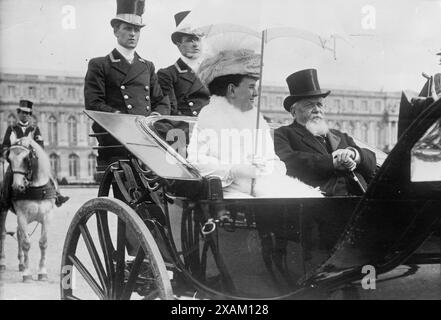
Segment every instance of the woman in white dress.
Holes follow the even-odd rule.
[[[221,179],[225,198],[239,198],[258,197],[271,198],[314,197],[322,197],[321,192],[296,179],[286,176],[286,167],[275,154],[273,142],[268,124],[254,106],[257,96],[257,82],[259,78],[260,56],[249,50],[230,50],[221,52],[214,57],[206,60],[200,65],[199,76],[212,94],[210,103],[202,109],[191,137],[188,149],[188,160],[200,171],[203,176],[217,176]],[[256,122],[259,115],[259,130],[256,129]]]

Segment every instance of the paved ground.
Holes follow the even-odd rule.
[[[97,188],[75,188],[73,189],[64,189],[63,194],[70,196],[72,200],[62,207],[56,210],[49,233],[48,264],[49,282],[42,282],[22,283],[21,275],[18,271],[17,250],[16,240],[11,237],[7,237],[5,246],[7,258],[6,260],[7,266],[6,272],[0,274],[0,299],[18,299],[22,300],[35,299],[45,300],[50,299],[59,299],[60,295],[59,285],[60,263],[63,245],[67,229],[73,216],[82,203],[96,196]],[[401,266],[380,278],[375,290],[362,290],[358,287],[336,292],[331,298],[336,299],[441,299],[441,271],[439,265],[419,266],[414,275],[403,278],[398,277],[410,269],[406,266]],[[39,227],[32,237],[32,244],[30,256],[31,266],[35,280],[37,271],[38,261],[40,253],[38,247]],[[11,214],[7,220],[7,230],[14,230],[16,225],[15,216]],[[396,279],[385,281],[383,280],[397,277]]]

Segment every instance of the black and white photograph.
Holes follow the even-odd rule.
[[[244,316],[266,318],[276,315],[273,300],[441,300],[441,0],[15,0],[0,0],[0,300],[173,300],[161,310],[169,319]]]

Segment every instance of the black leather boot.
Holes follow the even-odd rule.
[[[71,198],[67,196],[62,196],[57,190],[55,201],[56,206],[59,207],[64,203],[66,202]]]

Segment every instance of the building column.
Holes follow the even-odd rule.
[[[63,111],[61,114],[60,112],[59,121],[57,126],[59,143],[60,148],[62,146],[66,147],[68,146],[67,133],[68,135],[67,128],[66,115]]]
[[[78,117],[79,120],[78,125],[78,145],[84,147],[88,146],[87,145],[87,125],[86,121],[85,116],[84,114],[79,114]]]
[[[392,123],[390,120],[388,123],[388,143],[389,151],[392,147]]]
[[[374,146],[376,145],[376,135],[378,134],[377,131],[376,127],[376,123],[372,121],[370,121],[368,127],[368,144]]]
[[[40,120],[39,125],[40,129],[45,145],[48,145],[48,134],[47,117],[46,112],[42,112],[40,115]]]

